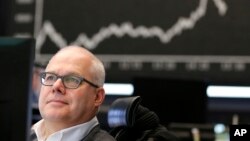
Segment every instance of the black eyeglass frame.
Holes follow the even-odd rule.
[[[82,82],[86,82],[90,85],[96,88],[99,88],[99,86],[88,80],[80,76],[74,75],[69,75],[61,76],[51,72],[44,72],[40,73],[40,81],[42,85],[48,86],[52,86],[54,84],[48,85],[44,84],[42,80],[44,75],[49,74],[55,75],[57,78],[58,80],[60,78],[61,79],[64,86],[64,87],[68,88],[68,87],[65,86],[64,82],[64,78],[67,76],[72,76],[76,77],[80,79],[80,81],[79,85],[75,88],[69,88],[70,89],[75,89],[79,87],[82,83]]]

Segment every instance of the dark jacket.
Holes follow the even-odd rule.
[[[86,137],[81,140],[82,141],[117,141],[106,131],[101,129],[99,125],[98,125],[94,127]]]
[[[99,125],[95,126],[89,133],[89,134],[79,141],[116,141],[109,133],[104,130],[101,129]],[[31,141],[37,141],[37,138],[35,133],[32,129],[31,134]]]

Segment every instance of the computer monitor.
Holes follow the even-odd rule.
[[[164,78],[156,78],[144,77],[140,77],[133,80],[134,90],[134,95],[141,96],[142,100],[141,103],[146,107],[155,112],[160,117],[160,121],[163,125],[167,126],[171,123],[206,123],[207,104],[207,100],[206,89],[207,85],[205,82],[193,80],[172,79]]]
[[[31,92],[32,72],[32,68],[34,60],[35,48],[35,40],[30,38],[20,38],[0,37],[0,65],[1,67],[0,72],[1,76],[0,85],[0,122],[1,140],[6,141],[29,141],[29,133],[31,125],[32,110],[31,105]]]

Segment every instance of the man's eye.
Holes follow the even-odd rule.
[[[55,76],[48,76],[44,79],[47,80],[54,80],[55,78]]]
[[[73,77],[66,77],[64,81],[65,81],[69,83],[78,83],[79,81],[79,80]]]

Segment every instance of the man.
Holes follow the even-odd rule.
[[[101,130],[97,119],[96,115],[100,106],[103,102],[105,97],[105,92],[103,86],[105,78],[105,72],[104,67],[100,60],[87,50],[81,47],[75,46],[69,46],[62,49],[52,57],[47,66],[44,73],[41,73],[41,81],[42,85],[39,98],[39,109],[43,119],[33,125],[31,135],[32,140],[45,141],[113,141],[115,140],[107,131]]]

